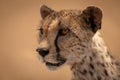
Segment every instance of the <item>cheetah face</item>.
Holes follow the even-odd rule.
[[[40,38],[39,42],[39,46],[37,49],[37,51],[40,55],[43,61],[49,69],[56,69],[64,64],[73,64],[76,62],[80,62],[83,57],[84,57],[84,53],[85,51],[88,47],[89,42],[93,39],[92,38],[96,32],[97,30],[101,28],[101,22],[102,14],[100,9],[95,7],[89,7],[82,11],[72,10],[62,10],[58,12],[55,11],[51,9],[44,5],[40,8],[40,10],[42,19],[39,31],[39,36]]]

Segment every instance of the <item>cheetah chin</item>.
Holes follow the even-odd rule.
[[[58,69],[56,68],[60,67],[66,63],[66,60],[64,60],[58,63],[54,63],[48,62],[45,63],[48,68],[48,69],[53,70]]]

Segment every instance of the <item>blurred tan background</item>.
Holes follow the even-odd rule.
[[[90,5],[94,5],[99,7],[102,8],[104,16],[103,20],[102,29],[101,31],[104,38],[111,51],[116,58],[120,58],[120,0],[71,0],[0,0],[0,80],[70,80],[71,73],[68,66],[63,67],[56,71],[50,71],[46,68],[44,64],[40,62],[37,54],[35,51],[36,48],[38,43],[37,42],[37,33],[38,33],[37,29],[41,18],[39,13],[39,9],[40,5],[45,4],[52,8],[56,10],[65,9],[83,9],[86,7]]]

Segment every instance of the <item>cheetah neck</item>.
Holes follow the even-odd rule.
[[[103,40],[100,35],[101,34],[97,32],[93,38],[92,42],[92,46],[89,47],[87,52],[90,52],[88,53],[83,53],[86,54],[85,57],[82,58],[81,62],[75,63],[74,64],[71,69],[72,69],[73,73],[74,77],[73,75],[73,80],[118,80],[117,76],[119,75],[116,74],[117,70],[114,59],[111,56],[108,51],[106,46],[105,45]]]

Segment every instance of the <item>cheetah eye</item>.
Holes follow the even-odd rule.
[[[67,28],[62,28],[64,29],[60,29],[59,34],[63,36],[64,36],[71,30]]]

